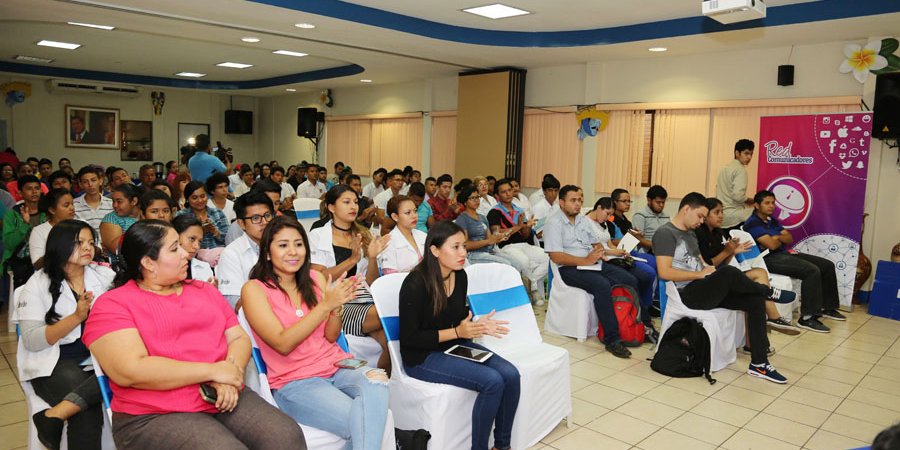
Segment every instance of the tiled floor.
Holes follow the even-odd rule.
[[[681,449],[775,450],[803,448],[813,450],[846,449],[864,446],[882,429],[900,420],[900,322],[870,316],[860,307],[843,323],[828,321],[833,331],[829,334],[804,333],[794,337],[773,333],[769,338],[778,351],[771,361],[790,381],[783,387],[743,374],[749,361],[747,356],[740,354],[736,363],[713,376],[719,381],[711,387],[703,378],[673,379],[652,372],[646,359],[651,356],[649,345],[634,350],[632,359],[621,360],[606,353],[596,339],[581,343],[571,339],[545,334],[546,341],[570,350],[573,423],[570,429],[563,422],[534,449],[631,449],[654,450]],[[0,317],[0,449],[25,448],[28,423],[23,395],[16,378],[16,336],[6,331],[6,311]],[[537,311],[539,324],[544,323],[542,309]]]

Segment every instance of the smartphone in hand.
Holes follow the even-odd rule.
[[[200,385],[199,389],[201,397],[204,401],[211,404],[215,404],[217,401],[217,393],[215,389],[209,384],[204,383]]]

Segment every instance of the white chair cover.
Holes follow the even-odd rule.
[[[381,345],[373,338],[366,336],[345,335],[346,340],[349,348],[347,351],[352,354],[358,359],[366,360],[370,367],[376,367],[377,363],[382,351]]]
[[[320,218],[320,199],[304,198],[298,198],[293,201],[293,206],[296,217],[308,234],[311,230],[312,224]]]
[[[769,272],[764,260],[761,257],[754,266],[765,270],[769,275],[770,286],[781,289],[794,291],[796,295],[794,302],[786,304],[775,303],[780,316],[791,320],[792,316],[794,310],[800,308],[800,280],[791,278],[785,275],[773,274]],[[746,260],[756,258],[761,253],[752,236],[748,232],[738,229],[730,231],[730,235],[737,238],[742,242],[753,242],[754,244],[749,251],[732,258],[732,265],[741,268],[739,262]]]
[[[739,315],[738,311],[721,308],[717,308],[710,310],[693,310],[684,305],[674,282],[667,281],[660,289],[661,302],[666,303],[660,334],[660,343],[668,329],[674,322],[683,317],[691,317],[701,322],[710,337],[711,372],[715,372],[724,368],[736,360],[736,348],[743,345],[745,328],[743,314]]]
[[[585,341],[588,337],[596,335],[598,330],[598,318],[593,303],[593,296],[583,290],[566,285],[560,276],[557,265],[550,260],[551,278],[551,285],[546,316],[544,326],[544,331],[574,338],[580,341]]]
[[[509,321],[510,333],[501,339],[486,336],[478,342],[512,363],[520,371],[521,394],[513,426],[511,446],[515,449],[524,449],[535,445],[558,425],[560,421],[572,413],[568,352],[563,348],[543,343],[527,293],[522,285],[521,276],[512,266],[494,263],[473,265],[467,268],[469,304],[475,316],[483,316],[495,309],[494,319]]]
[[[245,371],[245,386],[251,389],[266,401],[277,408],[267,377],[266,367],[257,343],[243,312],[242,308],[238,313],[239,322],[251,340],[251,360]],[[346,446],[346,441],[338,436],[320,429],[298,423],[302,430],[308,449],[337,450],[343,450]],[[392,450],[396,448],[393,418],[389,410],[382,445],[382,450]]]
[[[426,429],[432,436],[428,444],[429,450],[455,450],[471,447],[471,419],[476,395],[473,391],[449,385],[425,382],[406,375],[402,363],[399,344],[399,292],[407,273],[395,273],[380,277],[371,286],[371,291],[387,337],[392,365],[392,374],[390,384],[390,403],[398,428],[407,430]]]

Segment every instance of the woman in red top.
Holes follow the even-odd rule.
[[[179,246],[179,236],[170,223],[157,220],[136,222],[125,234],[122,249],[125,271],[116,277],[116,288],[101,296],[92,308],[82,339],[112,382],[113,437],[118,448],[139,449],[177,448],[253,449],[285,449],[305,448],[305,441],[297,424],[249,390],[243,390],[243,372],[250,358],[250,342],[229,305],[213,285],[185,280],[189,254]],[[201,395],[201,384],[210,384],[218,399],[208,404]]]

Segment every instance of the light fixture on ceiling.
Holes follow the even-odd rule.
[[[305,29],[312,29],[316,28],[316,25],[309,23],[304,22],[302,23],[296,23],[294,26],[298,28]]]
[[[284,89],[288,92],[296,92],[297,90],[298,89],[290,88],[289,88]]]
[[[271,52],[274,54],[299,57],[307,56],[307,54],[305,53],[297,52],[286,50],[278,50]]]
[[[248,68],[254,66],[252,64],[248,64],[231,62],[221,62],[223,63],[216,64],[216,66],[221,67],[226,67],[230,68],[243,69]]]
[[[70,25],[86,27],[100,29],[110,31],[115,29],[116,27],[112,26],[87,23],[72,22],[68,22],[66,23]]]
[[[493,19],[499,19],[523,15],[533,14],[531,12],[498,3],[493,4],[464,9],[462,11],[488,18]]]
[[[175,74],[177,76],[187,77],[194,78],[198,78],[206,76],[207,75],[202,73],[184,72],[180,72]]]
[[[251,43],[255,43],[260,42],[260,39],[255,37],[244,37],[240,39],[244,42]]]
[[[370,79],[361,79],[360,82],[365,83],[371,83],[374,81]]]
[[[33,62],[46,63],[51,63],[54,61],[51,59],[43,58],[24,55],[17,55],[14,60],[23,61]]]
[[[653,52],[666,52],[668,49],[665,47],[652,47],[648,49],[648,51]]]
[[[46,40],[41,40],[35,45],[57,48],[73,50],[79,48],[82,44],[78,44],[62,42]]]

